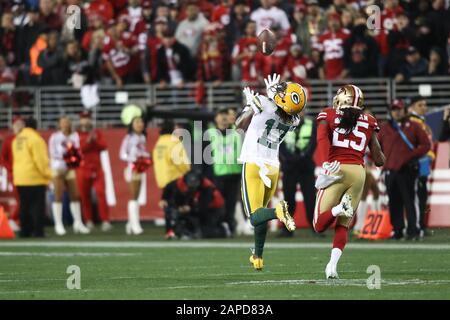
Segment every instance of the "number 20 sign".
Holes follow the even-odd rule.
[[[360,234],[359,233],[359,238],[374,240],[386,239],[391,236],[392,228],[390,221],[389,211],[381,210],[383,211],[369,211],[365,218],[364,225]]]

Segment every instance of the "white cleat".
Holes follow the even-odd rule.
[[[55,225],[55,231],[56,235],[61,236],[65,235],[66,233],[66,231],[63,225]]]
[[[128,235],[139,235],[143,233],[143,230],[140,225],[129,223],[131,222],[127,222],[126,226],[125,226],[127,236]]]
[[[340,215],[344,216],[348,218],[352,218],[354,213],[351,202],[352,200],[352,199],[351,195],[347,194],[344,194],[341,201],[342,211]]]
[[[339,279],[339,277],[336,269],[336,265],[334,265],[330,263],[328,263],[325,270],[326,278],[327,279]]]
[[[82,223],[74,223],[73,226],[73,230],[75,234],[89,234],[90,232],[90,230]]]
[[[93,230],[94,228],[94,223],[92,221],[88,221],[86,222],[86,226],[89,230]]]
[[[110,222],[106,221],[104,221],[103,223],[102,221],[101,227],[101,231],[106,232],[110,231],[113,228]]]
[[[20,231],[20,227],[13,219],[9,219],[9,225],[12,231],[14,232],[18,232]]]

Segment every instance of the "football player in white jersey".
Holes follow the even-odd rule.
[[[241,191],[245,211],[255,229],[255,248],[250,258],[250,262],[256,270],[261,270],[264,266],[262,257],[267,230],[267,221],[277,218],[284,223],[289,231],[295,230],[295,224],[293,219],[289,214],[286,201],[282,201],[274,208],[266,208],[276,190],[279,173],[279,162],[278,157],[280,144],[289,130],[293,130],[299,123],[299,113],[304,108],[306,101],[306,93],[302,86],[296,83],[288,82],[280,82],[280,76],[275,74],[265,79],[267,96],[262,96],[254,93],[250,88],[246,87],[243,91],[247,100],[247,104],[242,113],[236,121],[236,127],[247,131],[243,144],[239,161],[243,163]]]

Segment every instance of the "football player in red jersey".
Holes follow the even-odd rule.
[[[316,185],[318,191],[313,223],[316,232],[322,232],[335,222],[335,233],[330,261],[325,268],[326,278],[338,278],[337,270],[337,264],[347,241],[348,228],[353,218],[353,214],[357,209],[363,190],[366,175],[364,167],[364,154],[368,145],[374,162],[378,167],[384,164],[385,158],[378,141],[376,133],[379,129],[377,121],[372,115],[363,113],[363,93],[357,86],[348,84],[339,89],[333,100],[333,107],[324,109],[319,114],[317,118],[318,125],[317,142],[319,151],[326,156],[322,171],[317,178]]]

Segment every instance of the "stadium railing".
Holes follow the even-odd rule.
[[[121,126],[120,113],[123,105],[133,103],[145,107],[152,107],[154,111],[163,110],[195,109],[202,108],[212,110],[223,107],[240,107],[242,103],[241,91],[243,86],[242,82],[224,82],[217,86],[210,83],[205,83],[202,89],[202,103],[198,104],[200,89],[195,83],[187,84],[181,88],[167,86],[163,88],[157,85],[127,85],[121,88],[111,85],[99,85],[100,104],[93,109],[94,117],[99,127]],[[438,108],[449,103],[450,99],[450,77],[434,77],[432,78],[413,78],[409,82],[399,83],[387,78],[351,79],[339,81],[310,80],[305,86],[309,92],[307,113],[312,115],[316,114],[320,109],[331,105],[333,96],[339,87],[347,83],[354,83],[362,89],[365,95],[365,105],[370,107],[373,113],[380,119],[386,118],[388,105],[392,99],[399,98],[405,99],[419,94],[426,96],[430,109]],[[17,87],[2,85],[0,89],[0,127],[4,128],[9,126],[14,115],[19,113],[24,116],[33,115],[37,119],[39,127],[45,129],[55,127],[58,118],[64,114],[76,114],[83,110],[79,89],[67,86]],[[263,86],[253,86],[259,90],[263,90]]]

